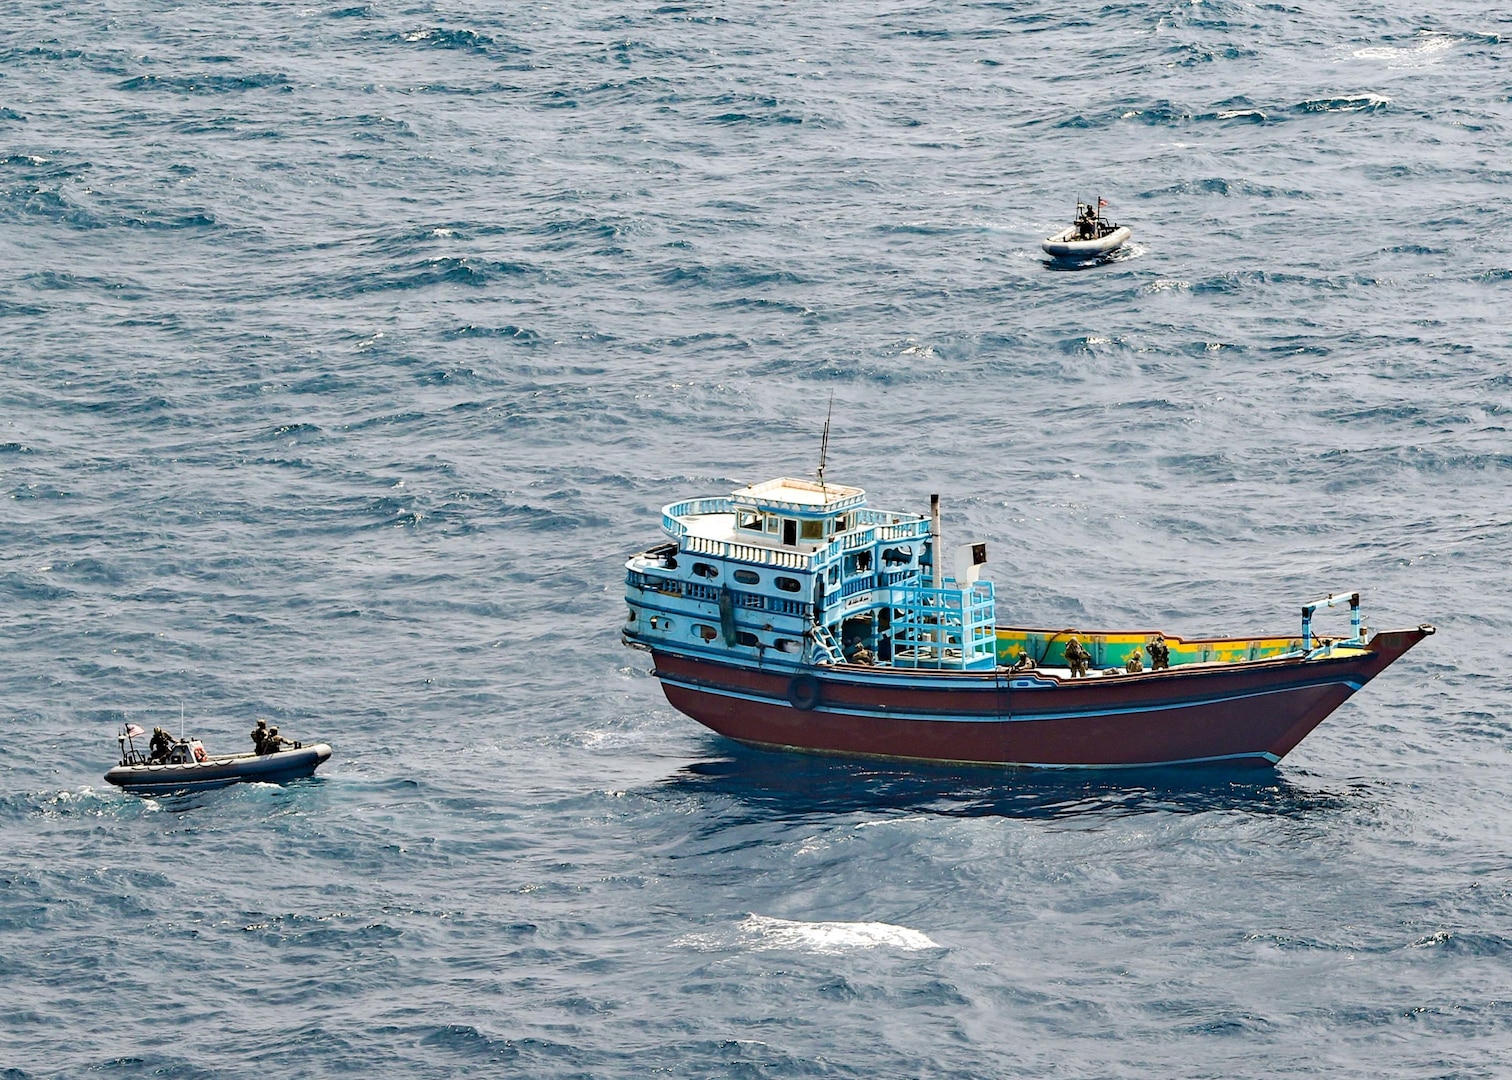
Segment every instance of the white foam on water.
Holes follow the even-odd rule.
[[[1389,46],[1369,47],[1353,51],[1351,55],[1354,59],[1369,60],[1384,60],[1389,68],[1418,68],[1438,63],[1443,58],[1442,54],[1454,44],[1453,38],[1435,34],[1428,34],[1415,44],[1405,47],[1393,47]]]
[[[786,920],[752,914],[740,923],[740,930],[748,945],[756,949],[796,949],[827,953],[835,953],[863,949],[883,948],[906,951],[917,951],[940,948],[928,935],[911,928],[879,922],[810,922]]]

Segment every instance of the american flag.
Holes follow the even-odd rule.
[[[127,724],[125,728],[125,734],[129,737],[134,737],[141,736],[146,734],[145,729],[133,723],[134,724]]]
[[[1101,208],[1111,205],[1104,199],[1100,197],[1098,199],[1098,207]]]

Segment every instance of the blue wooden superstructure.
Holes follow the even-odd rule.
[[[627,564],[625,639],[661,652],[715,658],[742,664],[795,669],[843,663],[942,671],[992,671],[997,663],[993,583],[976,580],[977,567],[986,559],[984,544],[967,547],[954,575],[946,576],[939,562],[937,517],[868,509],[863,489],[784,477],[738,489],[729,496],[686,500],[663,507],[663,526],[671,541],[632,557]]]

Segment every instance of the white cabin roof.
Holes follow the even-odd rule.
[[[821,484],[817,482],[786,477],[775,479],[737,489],[731,495],[734,505],[793,513],[820,514],[839,513],[865,504],[865,493],[863,489],[835,484]]]

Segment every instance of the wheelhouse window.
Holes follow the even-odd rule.
[[[824,536],[824,522],[820,520],[802,520],[800,524],[800,535],[802,540],[822,540]]]
[[[737,528],[759,532],[764,530],[763,517],[759,512],[751,511],[740,511],[737,515]]]

